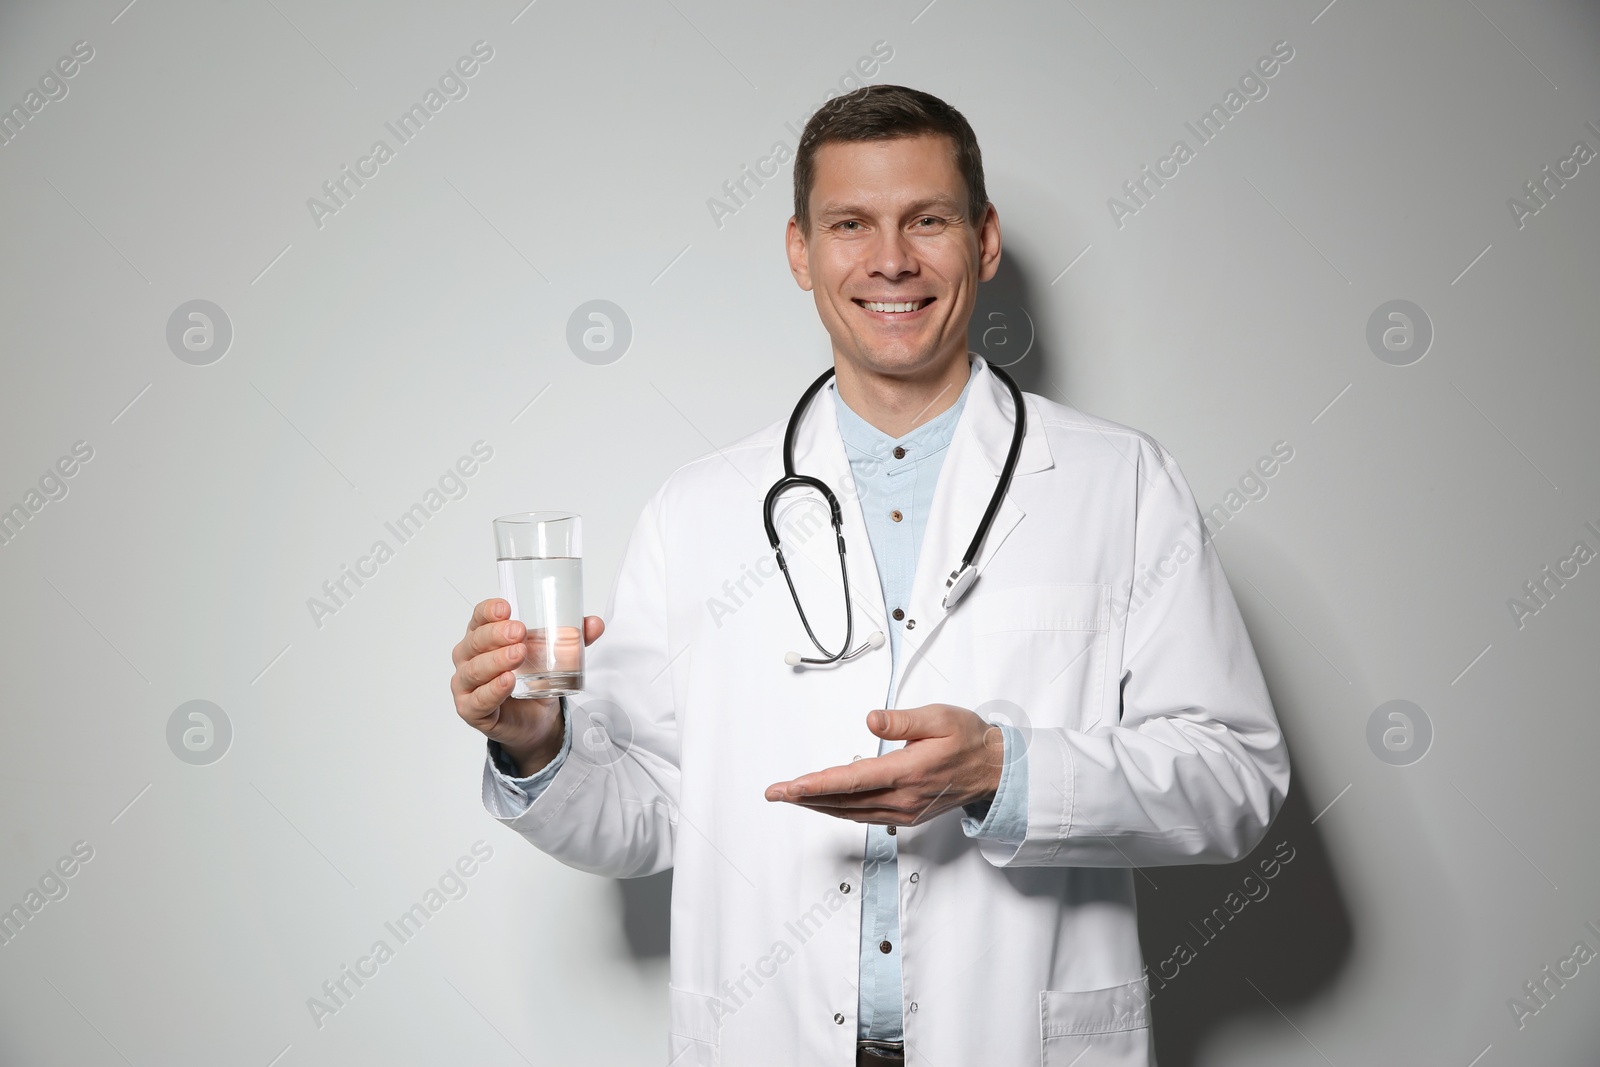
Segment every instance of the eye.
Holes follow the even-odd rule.
[[[838,224],[841,227],[854,226],[858,226],[861,224],[856,220],[846,220]],[[852,232],[851,230],[846,232]]]

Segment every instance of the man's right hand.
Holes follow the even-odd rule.
[[[450,683],[459,717],[498,743],[526,778],[544,767],[560,752],[564,732],[559,698],[510,699],[515,682],[515,667],[526,655],[526,629],[521,622],[510,620],[510,606],[504,598],[491,598],[476,605],[463,639],[451,651],[456,670]],[[596,615],[584,618],[584,644],[591,644],[604,632],[604,621]]]

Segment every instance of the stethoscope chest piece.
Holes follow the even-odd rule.
[[[961,567],[951,573],[946,582],[946,592],[942,602],[943,607],[947,610],[953,609],[970,588],[976,579],[977,571],[970,563],[964,563]]]

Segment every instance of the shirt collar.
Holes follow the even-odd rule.
[[[840,433],[848,454],[887,459],[896,446],[906,449],[906,461],[911,462],[935,453],[950,443],[973,380],[972,365],[969,357],[968,365],[969,375],[954,404],[938,415],[898,438],[891,437],[862,418],[838,394],[835,380],[828,385],[836,401]]]

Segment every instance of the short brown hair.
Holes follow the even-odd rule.
[[[960,112],[934,95],[899,85],[869,85],[826,102],[807,120],[797,151],[794,169],[794,213],[803,234],[810,234],[809,196],[815,177],[815,154],[823,144],[882,140],[930,134],[943,135],[952,141],[956,166],[967,186],[969,222],[976,228],[981,223],[988,203],[979,146],[971,126]]]

